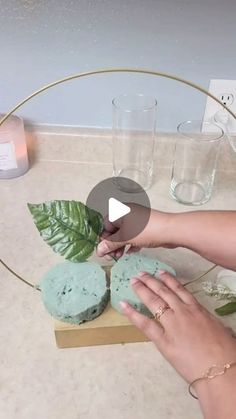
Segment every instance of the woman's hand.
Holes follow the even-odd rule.
[[[131,280],[134,291],[154,315],[160,307],[168,307],[157,321],[149,318],[139,313],[126,302],[121,302],[123,313],[155,344],[158,349],[184,379],[189,383],[202,376],[207,369],[214,364],[223,364],[236,361],[236,342],[229,330],[224,327],[219,321],[197,302],[190,292],[186,289],[173,277],[165,272],[160,275],[161,280],[158,281],[146,273],[140,273],[139,277]],[[224,416],[211,415],[211,410],[221,402],[215,399],[221,394],[221,398],[229,398],[228,403],[230,407],[230,393],[234,403],[233,389],[236,384],[236,366],[223,375],[212,380],[203,380],[198,383],[195,388],[200,400],[206,418],[230,418],[235,416],[227,416],[223,409]],[[218,409],[220,413],[223,407],[219,404]]]
[[[104,231],[102,235],[102,240],[97,248],[97,252],[98,256],[103,256],[107,255],[119,258],[124,253],[124,248],[128,243],[130,246],[129,252],[137,251],[144,247],[174,247],[173,243],[168,244],[168,237],[171,241],[171,221],[175,214],[171,214],[148,209],[145,207],[135,204],[128,204],[131,209],[129,214],[113,223],[110,223],[107,217],[104,221]],[[127,234],[132,236],[132,230],[137,231],[137,223],[139,219],[142,219],[142,212],[150,212],[150,215],[148,223],[142,232],[128,241],[126,240]]]

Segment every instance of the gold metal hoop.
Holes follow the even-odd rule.
[[[98,74],[117,73],[135,73],[151,75],[157,76],[177,81],[193,88],[210,97],[219,104],[226,110],[230,113],[233,118],[236,119],[236,114],[232,111],[226,106],[216,97],[205,89],[199,85],[187,80],[171,74],[145,69],[123,68],[112,68],[110,69],[101,69],[87,72],[79,73],[60,79],[49,84],[44,86],[27,97],[20,102],[13,108],[2,118],[0,122],[0,126],[17,110],[34,97],[51,88],[65,82],[84,77]]]

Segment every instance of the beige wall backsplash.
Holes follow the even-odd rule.
[[[95,129],[64,126],[55,126],[43,125],[27,130],[27,136],[29,152],[31,159],[39,161],[45,160],[75,162],[83,162],[98,163],[112,165],[112,131],[109,129]],[[156,138],[155,151],[154,155],[156,167],[169,168],[172,166],[174,147],[177,136],[175,134],[157,133]],[[236,172],[236,154],[231,147],[226,137],[222,141],[218,164],[218,171],[232,172]]]

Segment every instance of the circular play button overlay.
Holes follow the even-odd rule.
[[[86,205],[102,214],[103,218],[107,220],[117,228],[125,221],[126,226],[122,236],[122,241],[129,241],[141,233],[144,229],[149,221],[151,208],[150,207],[150,201],[146,192],[138,183],[130,179],[122,177],[111,177],[100,182],[92,189],[87,198]]]

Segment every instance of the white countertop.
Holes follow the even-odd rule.
[[[197,402],[188,395],[187,386],[156,350],[152,343],[141,343],[58,350],[56,347],[53,332],[53,321],[46,312],[41,301],[40,293],[21,283],[0,265],[0,412],[3,419],[99,419],[157,419],[193,419],[202,418]],[[111,141],[107,134],[102,137],[87,132],[79,137],[73,134],[64,135],[44,134],[38,135],[34,148],[35,152],[34,162],[29,172],[21,178],[0,182],[0,256],[21,275],[37,283],[48,268],[62,259],[52,251],[41,239],[35,228],[26,206],[27,201],[33,203],[54,199],[72,199],[85,201],[90,190],[98,181],[111,176]],[[193,209],[182,206],[170,199],[168,192],[170,177],[170,154],[167,148],[172,147],[170,138],[166,137],[159,140],[156,157],[156,175],[154,184],[148,193],[153,207],[163,210],[180,211]],[[199,208],[204,209],[236,209],[236,158],[225,151],[225,165],[221,160],[212,201]],[[168,250],[160,249],[149,251],[166,262],[172,264],[179,274],[191,279],[212,265],[191,252],[182,249]],[[195,294],[211,311],[221,303],[201,293]],[[235,315],[223,319],[225,323],[234,326],[236,318]],[[194,290],[202,288],[196,283]]]

